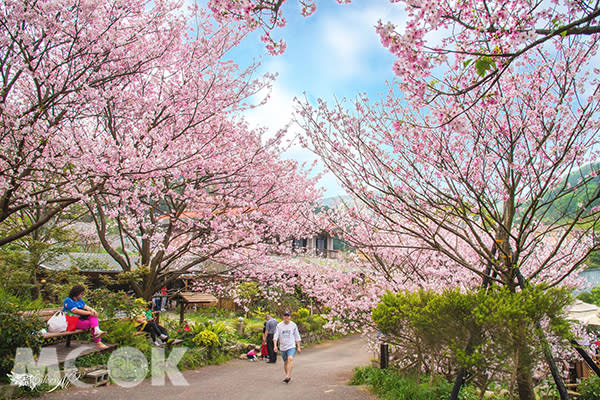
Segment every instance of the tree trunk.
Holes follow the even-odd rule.
[[[557,388],[561,400],[568,400],[569,398],[568,392],[566,387],[554,360],[552,354],[550,346],[546,338],[542,334],[540,338],[541,339],[544,356],[549,367]],[[538,322],[537,327],[542,328]],[[544,332],[541,330],[540,328],[540,332]]]
[[[556,365],[553,358],[550,346],[543,333],[540,337],[541,342],[545,359],[547,362],[550,369],[559,394],[561,400],[568,400],[569,398],[567,389]],[[526,285],[525,279],[523,277],[520,270],[518,268],[516,271],[517,278],[521,289],[524,289]],[[539,321],[536,325],[537,328],[540,332],[544,332]]]
[[[517,389],[520,400],[536,400],[532,375],[531,370],[531,357],[525,341],[521,341],[521,343],[517,349],[517,362],[516,377]],[[521,335],[521,339],[525,339],[526,333],[522,331]]]
[[[448,399],[451,400],[458,400],[458,395],[459,397],[460,390],[464,382],[464,380],[466,376],[466,371],[464,368],[460,368],[458,371],[450,398]]]
[[[36,267],[37,266],[33,265],[31,277],[31,280],[33,285],[31,289],[31,296],[32,300],[36,300],[39,298],[40,294],[40,285],[38,281],[37,270],[36,272]]]
[[[596,375],[600,377],[600,369],[598,366],[577,341],[573,340],[570,340],[571,344],[573,345],[575,349],[581,356],[587,364],[596,374]]]

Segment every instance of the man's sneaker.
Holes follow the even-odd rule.
[[[159,336],[161,340],[166,341],[168,338],[168,336],[164,334],[162,334]]]
[[[162,347],[162,343],[157,340],[153,343],[153,344],[158,347]]]

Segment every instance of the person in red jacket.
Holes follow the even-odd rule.
[[[161,289],[161,310],[159,311],[166,311],[167,297],[167,287],[165,286],[164,285]]]

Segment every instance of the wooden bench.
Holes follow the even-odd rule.
[[[66,347],[71,347],[71,340],[73,336],[82,333],[88,332],[87,330],[77,329],[73,331],[57,332],[50,332],[42,333],[41,335],[44,341],[44,345],[52,341],[52,339],[65,337],[66,341]],[[35,311],[27,311],[22,313],[21,315],[26,316],[37,316],[46,323],[55,313],[62,311],[62,308],[54,308],[50,309],[43,309]]]
[[[74,344],[73,348],[89,345],[89,341],[72,341],[72,338],[77,335],[83,333],[89,333],[88,330],[77,329],[73,331],[40,333],[43,340],[42,346],[47,347],[56,347],[58,365],[61,365],[74,356],[71,352],[71,345]],[[53,308],[51,309],[43,309],[35,311],[27,311],[21,313],[22,316],[37,317],[46,322],[57,312],[62,311],[62,308]],[[112,351],[118,345],[114,344],[108,344],[106,349],[99,349],[94,346],[90,346],[90,348],[84,349],[81,351],[77,351],[75,357],[80,357],[88,354]],[[63,338],[66,339],[66,346],[59,346],[58,341]]]

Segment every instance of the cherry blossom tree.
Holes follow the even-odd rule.
[[[329,320],[325,327],[341,333],[362,332],[372,327],[371,311],[386,291],[395,289],[389,282],[375,274],[368,276],[364,273],[364,266],[361,262],[349,260],[340,263],[316,257],[292,257],[287,255],[265,257],[256,265],[247,265],[220,275],[218,279],[201,279],[196,281],[196,288],[232,298],[242,306],[244,300],[240,296],[240,282],[256,282],[261,297],[277,303],[281,302],[285,295],[302,296],[306,302],[314,306],[317,313],[323,311],[323,317]]]
[[[198,10],[193,16],[196,36],[192,37],[182,30],[171,42],[169,51],[153,69],[137,75],[101,95],[103,108],[84,122],[89,134],[78,143],[79,147],[89,149],[84,156],[88,164],[101,173],[92,178],[102,180],[102,189],[89,196],[86,202],[97,227],[102,245],[126,272],[136,271],[140,266],[145,268],[141,284],[132,279],[131,284],[138,295],[148,299],[159,288],[187,272],[202,273],[208,264],[220,263],[230,269],[259,258],[280,243],[305,232],[302,220],[319,194],[315,187],[315,178],[310,179],[296,162],[282,160],[284,131],[271,138],[264,137],[262,130],[252,130],[237,116],[241,111],[253,106],[249,98],[269,86],[271,76],[253,79],[256,65],[242,71],[227,58],[227,52],[237,45],[244,35],[234,26],[214,25],[203,11]]]
[[[103,247],[128,272],[141,265],[147,268],[142,285],[133,285],[139,296],[150,297],[154,288],[219,255],[233,265],[266,251],[266,244],[290,239],[301,226],[302,213],[318,195],[313,182],[294,162],[281,160],[283,132],[270,140],[235,118],[236,113],[254,105],[248,99],[268,86],[272,76],[255,79],[256,65],[241,71],[226,55],[246,34],[239,24],[215,24],[204,11],[172,1],[86,0],[74,4],[59,0],[47,2],[9,1],[2,4],[2,80],[2,183],[0,223],[24,209],[37,218],[0,239],[0,245],[21,238],[48,222],[55,214],[77,202],[85,203],[94,218]],[[112,242],[111,233],[115,233],[120,242]]]
[[[254,132],[235,126],[210,135],[207,142],[199,142],[204,158],[197,162],[183,164],[191,171],[160,175],[156,178],[130,179],[133,190],[120,190],[96,195],[89,206],[99,231],[102,245],[126,272],[135,272],[140,266],[146,268],[141,285],[131,280],[133,288],[139,296],[149,299],[157,289],[187,273],[192,273],[200,279],[243,268],[247,269],[256,268],[268,254],[287,252],[294,237],[307,235],[311,228],[304,220],[319,193],[314,187],[314,180],[306,177],[293,161],[282,161],[274,143],[262,145]],[[118,240],[110,240],[110,231],[117,231]]]
[[[557,63],[551,53],[555,51],[559,53],[568,49],[582,50],[580,56],[591,60],[597,54],[600,29],[600,5],[593,2],[551,1],[529,2],[525,1],[511,2],[505,0],[493,2],[474,0],[460,2],[416,1],[391,1],[404,8],[407,18],[402,24],[380,20],[376,27],[382,43],[396,58],[393,68],[403,92],[411,94],[411,101],[428,101],[439,96],[460,96],[471,92],[475,94],[472,101],[484,100],[487,95],[496,91],[501,76],[528,57],[536,57],[540,52],[551,51],[545,55],[546,66],[550,69]],[[251,29],[261,28],[265,31],[262,40],[266,42],[268,50],[276,54],[285,50],[285,43],[270,39],[269,30],[286,25],[284,1],[278,0],[210,0],[209,5],[219,19],[241,20]],[[316,11],[317,0],[298,0],[302,15],[309,16]],[[597,79],[592,85],[591,92],[598,91]],[[349,4],[352,0],[336,0],[340,4]],[[454,117],[454,113],[446,117],[446,122]],[[599,75],[596,68],[594,74]]]
[[[427,260],[447,271],[445,279],[461,280],[466,285],[478,280],[506,285],[517,291],[530,282],[545,280],[552,284],[564,284],[571,272],[579,267],[595,245],[589,240],[598,217],[595,171],[576,174],[588,162],[596,160],[598,121],[596,114],[600,95],[597,67],[594,63],[598,48],[600,13],[599,4],[555,1],[536,2],[392,2],[404,4],[408,20],[399,26],[381,21],[376,28],[384,45],[398,58],[393,66],[400,94],[392,92],[381,104],[373,105],[364,97],[357,100],[351,117],[343,104],[329,108],[321,102],[315,110],[308,103],[302,106],[303,125],[309,133],[312,148],[368,210],[357,210],[363,235],[348,234],[371,251],[370,260],[392,277],[390,270],[418,273],[422,265],[414,260]],[[246,1],[235,12],[232,0],[211,2],[221,18],[242,19],[252,27],[272,28],[263,22],[268,10],[270,25],[284,24],[282,2]],[[519,375],[521,399],[534,396],[527,375]],[[557,213],[553,205],[565,200],[579,203]],[[301,2],[305,14],[313,13],[317,2]],[[575,200],[583,188],[592,188],[582,200]],[[467,273],[459,279],[452,269],[457,267]],[[426,281],[436,280],[422,273]]]
[[[572,272],[578,269],[598,243],[592,240],[593,231],[600,215],[598,205],[597,166],[584,173],[582,167],[597,159],[598,133],[598,101],[593,96],[580,103],[588,94],[584,71],[589,70],[589,61],[577,50],[565,50],[558,56],[563,63],[548,71],[545,61],[523,56],[527,63],[507,72],[497,83],[498,93],[482,101],[458,103],[458,98],[438,97],[425,108],[417,109],[392,93],[383,101],[373,104],[363,95],[356,101],[351,113],[342,103],[330,107],[322,101],[316,108],[305,102],[300,106],[300,122],[309,136],[308,146],[322,157],[327,166],[364,207],[353,210],[357,228],[348,235],[365,244],[381,268],[389,272],[394,268],[416,276],[434,273],[427,265],[443,272],[450,268],[452,278],[466,284],[492,282],[516,291],[538,281],[553,285],[564,284]],[[517,365],[518,390],[522,399],[534,398],[528,365]],[[573,195],[584,188],[590,192],[579,198],[577,206],[558,211],[549,207],[561,200],[577,198]],[[450,123],[444,122],[449,113],[456,115]],[[454,273],[463,270],[460,278]]]
[[[168,56],[174,40],[179,39],[187,27],[181,6],[169,1],[157,2],[142,0],[113,0],[109,1],[83,0],[75,3],[61,0],[49,1],[10,0],[2,3],[0,17],[0,73],[2,86],[0,90],[0,225],[14,214],[26,209],[37,217],[21,229],[0,238],[0,246],[28,234],[44,224],[64,209],[101,188],[106,179],[94,179],[98,172],[85,159],[87,152],[102,145],[89,140],[90,117],[102,109],[102,96],[119,89],[127,81],[136,75],[154,69],[158,61]],[[81,147],[85,143],[92,147]]]

